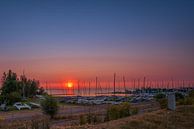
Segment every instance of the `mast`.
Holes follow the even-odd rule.
[[[79,79],[78,81],[78,85],[77,83],[78,89],[78,97],[80,94],[80,90]]]
[[[123,75],[123,82],[125,93],[124,91],[125,95],[126,97],[126,86],[125,81],[125,77]]]
[[[140,79],[138,79],[138,89],[142,89],[140,87]]]
[[[95,93],[97,96],[98,84],[98,77],[96,77],[96,87],[95,91],[96,89]]]
[[[113,84],[114,88],[114,97],[115,95],[115,85],[116,73],[114,73],[114,80]]]
[[[89,82],[89,97],[90,95],[90,80]]]
[[[136,80],[134,78],[133,89],[133,90],[137,88],[135,88],[136,86]]]
[[[25,74],[23,69],[23,75],[22,79],[23,77],[22,81],[23,79],[22,83],[23,82],[22,86],[23,84],[22,88],[23,96],[23,100],[25,97],[25,85],[24,87],[25,84],[24,83],[25,79],[24,81],[25,77]]]
[[[125,92],[126,92],[126,88],[125,81],[125,77],[123,75],[123,84]]]
[[[145,90],[146,78],[147,77],[144,77],[143,82],[143,87]]]

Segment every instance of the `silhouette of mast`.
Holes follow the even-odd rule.
[[[125,81],[125,77],[123,75],[123,83],[124,89],[126,92],[126,86]]]
[[[95,79],[96,85],[95,93],[97,96],[98,88],[98,77],[96,77],[96,81]]]
[[[23,77],[22,81],[23,79],[22,83],[23,82],[22,86],[23,98],[24,100],[25,96],[25,85],[24,87],[25,84],[24,83],[25,79],[24,81],[25,77],[25,74],[23,69],[23,74],[22,79]]]
[[[113,84],[114,88],[114,96],[115,94],[115,83],[116,77],[116,73],[114,73],[114,80]]]
[[[89,97],[90,95],[90,80],[89,82]]]
[[[78,81],[78,85],[77,83],[78,89],[78,97],[80,94],[80,90],[79,79]]]

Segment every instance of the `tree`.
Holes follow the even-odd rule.
[[[46,93],[43,87],[40,87],[37,92],[37,94],[41,95],[46,94]]]
[[[57,112],[58,110],[58,104],[56,100],[52,97],[51,96],[48,96],[44,99],[46,100],[43,100],[41,104],[42,108],[42,111],[46,114],[50,116],[51,118],[52,119]]]
[[[39,94],[44,93],[44,89],[41,87],[40,89],[39,83],[40,82],[34,79],[33,80],[29,79],[24,75],[21,75],[20,78],[18,78],[16,73],[15,73],[10,70],[6,73],[4,72],[1,80],[2,82],[1,94],[2,97],[0,98],[3,98],[9,102],[7,103],[12,103],[16,100],[19,100],[20,96],[27,97],[32,97],[36,95],[39,91]],[[16,97],[15,99],[13,98]],[[11,95],[11,99],[10,97]],[[9,100],[10,99],[12,100]]]
[[[28,78],[24,75],[21,75],[20,78],[20,84],[22,92],[22,95],[26,97],[31,97],[37,94],[37,93],[39,89],[39,81],[35,80],[36,79],[30,80],[32,79],[26,79]]]
[[[17,74],[13,72],[10,70],[9,69],[8,73],[5,73],[4,71],[3,76],[1,82],[2,80],[2,86],[1,90],[2,90],[1,94],[4,96],[6,96],[10,93],[12,92],[19,91],[20,87],[18,81]]]
[[[20,93],[16,92],[11,92],[8,97],[8,102],[6,103],[11,104],[15,103],[13,102],[17,102],[21,101],[22,98]]]

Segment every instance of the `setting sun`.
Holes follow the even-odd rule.
[[[71,82],[67,82],[67,86],[68,88],[72,88],[73,87],[73,83]]]

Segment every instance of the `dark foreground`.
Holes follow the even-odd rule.
[[[96,125],[88,125],[77,127],[70,127],[67,129],[194,129],[194,106],[179,106],[176,111],[162,110],[152,112],[129,117],[121,119],[108,122]],[[59,129],[63,129],[62,127],[58,128]],[[55,129],[57,128],[56,126]]]

